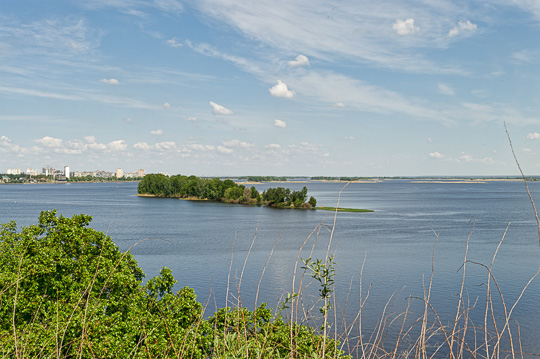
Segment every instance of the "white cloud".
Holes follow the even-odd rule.
[[[475,24],[471,23],[470,20],[466,20],[468,21],[459,21],[458,24],[451,29],[448,34],[448,37],[454,37],[461,34],[462,35],[470,35],[476,32],[478,28],[479,27]]]
[[[196,122],[199,120],[195,117],[184,117],[183,120],[189,122]]]
[[[51,148],[57,148],[62,147],[62,139],[55,138],[48,136],[46,136],[41,139],[37,140],[34,141],[36,142],[43,145],[43,146]]]
[[[428,155],[432,158],[440,159],[444,157],[445,156],[438,152],[433,152]]]
[[[127,145],[125,141],[123,140],[117,140],[109,143],[107,146],[110,150],[115,151],[124,151],[127,149]]]
[[[455,91],[448,85],[443,83],[439,83],[438,85],[438,89],[440,93],[446,95],[453,96],[455,95]]]
[[[347,140],[353,140],[356,138],[353,136],[345,136],[344,139]]]
[[[274,86],[269,89],[271,96],[285,98],[290,98],[294,97],[295,93],[293,91],[289,90],[286,84],[280,80],[278,80],[278,83]]]
[[[166,44],[171,47],[180,47],[184,45],[175,38],[173,38],[166,41]]]
[[[233,113],[232,111],[228,109],[223,106],[218,104],[211,101],[209,102],[213,109],[213,114],[216,115],[232,115]]]
[[[511,58],[517,62],[527,63],[531,63],[534,62],[535,55],[529,50],[525,49],[520,51],[519,51],[512,54]]]
[[[279,149],[282,147],[278,144],[269,144],[265,146],[265,148],[274,149]]]
[[[145,142],[140,142],[135,144],[134,143],[133,148],[136,149],[144,150],[148,150],[152,147]]]
[[[171,151],[176,149],[176,143],[172,141],[168,141],[170,142],[162,142],[156,143],[153,147],[158,150],[161,151]]]
[[[337,102],[333,104],[333,107],[338,108],[344,108],[347,106],[342,102]]]
[[[85,136],[83,137],[86,142],[90,144],[92,143],[96,143],[97,141],[96,137],[94,136]]]
[[[430,137],[428,137],[427,140],[428,143],[432,143],[433,141],[434,140]]]
[[[234,152],[234,150],[220,145],[221,146],[217,146],[217,150],[222,153],[229,154]]]
[[[153,135],[162,135],[164,133],[163,130],[159,129],[155,130],[150,131],[150,134]]]
[[[235,147],[246,148],[250,148],[254,147],[254,144],[238,140],[239,139],[232,139],[234,140],[224,141],[222,142],[223,146],[228,147]]]
[[[274,125],[275,127],[284,128],[286,127],[286,122],[278,119],[275,119],[274,121]]]
[[[310,64],[308,57],[307,57],[304,55],[298,55],[295,60],[289,61],[288,60],[288,65],[291,67],[305,66],[309,66]]]
[[[536,132],[532,133],[527,134],[526,138],[532,140],[536,140],[540,139],[540,133]]]
[[[119,83],[119,81],[117,79],[113,78],[109,79],[100,79],[100,82],[111,85],[118,85]]]
[[[171,105],[167,102],[166,102],[162,104],[163,108],[167,110],[171,108]]]
[[[403,36],[408,35],[412,35],[420,32],[420,29],[416,26],[415,25],[415,20],[412,18],[408,18],[404,20],[402,19],[397,19],[395,23],[391,26],[397,34]]]
[[[132,123],[132,119],[130,118],[124,118],[124,120],[123,118],[124,122],[128,123]]]

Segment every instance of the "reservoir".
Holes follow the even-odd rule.
[[[369,293],[362,310],[362,333],[369,338],[382,317],[395,318],[404,313],[409,305],[407,323],[413,323],[424,312],[424,291],[428,291],[433,270],[430,304],[444,326],[454,322],[463,275],[463,266],[469,237],[463,297],[469,309],[469,325],[483,326],[486,305],[487,269],[499,244],[504,236],[491,270],[509,312],[540,265],[540,250],[536,218],[523,183],[500,181],[480,183],[438,183],[404,180],[386,180],[378,183],[351,183],[339,194],[344,184],[316,182],[254,185],[260,192],[269,187],[284,186],[296,191],[307,185],[310,195],[318,199],[318,205],[340,207],[373,209],[373,213],[334,213],[329,211],[280,209],[209,202],[136,197],[137,183],[89,183],[10,185],[0,186],[0,223],[15,220],[20,227],[36,223],[40,211],[55,209],[65,216],[82,213],[93,216],[91,227],[109,234],[122,251],[130,249],[148,278],[155,276],[163,266],[169,267],[178,281],[177,289],[186,286],[194,288],[200,301],[205,304],[209,315],[217,308],[234,305],[239,301],[250,309],[264,301],[272,308],[279,308],[288,292],[297,292],[299,283],[304,287],[302,294],[306,308],[312,306],[313,323],[317,323],[319,284],[302,270],[302,259],[324,259],[327,252],[334,256],[336,312],[338,333],[355,321],[361,304]],[[518,337],[518,322],[524,352],[540,354],[540,278],[536,278],[528,287],[511,313],[512,336]],[[498,290],[491,279],[492,300],[497,324],[504,323],[504,307]],[[533,199],[540,205],[540,182],[531,182],[529,186]],[[389,332],[389,340],[398,333],[401,323],[398,319]]]

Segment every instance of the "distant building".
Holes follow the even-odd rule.
[[[24,173],[31,176],[35,176],[39,175],[39,170],[35,169],[27,168],[26,172]]]
[[[12,169],[14,168],[10,168],[7,170],[7,174],[16,175],[20,175],[21,173],[21,172],[20,168]]]
[[[143,177],[145,176],[145,172],[144,169],[139,169],[138,172],[138,176],[136,177]]]
[[[69,166],[65,166],[64,169],[64,175],[66,179],[70,179],[70,168]]]
[[[123,169],[119,168],[116,171],[116,176],[117,178],[121,178],[124,177],[124,173]]]
[[[48,176],[52,175],[53,171],[53,168],[50,166],[46,166],[42,168],[42,174],[46,175],[44,176]]]

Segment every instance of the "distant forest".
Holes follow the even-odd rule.
[[[310,209],[316,206],[317,201],[314,197],[310,197],[308,201],[307,187],[304,186],[302,190],[298,191],[291,191],[290,189],[281,187],[274,188],[270,188],[261,193],[253,186],[250,188],[229,179],[222,181],[218,178],[201,178],[196,176],[174,175],[170,177],[160,174],[148,174],[139,182],[138,189],[138,194],[160,197],[180,198],[191,199],[205,199],[225,202],[230,203],[264,205],[273,207],[284,208],[295,208]]]

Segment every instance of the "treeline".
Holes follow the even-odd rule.
[[[127,181],[134,182],[142,180],[145,177],[123,177],[117,178],[116,176],[108,177],[97,177],[89,175],[86,176],[72,177],[66,180],[68,181],[66,182],[108,182]]]
[[[174,175],[170,177],[160,174],[148,174],[139,182],[138,189],[138,193],[161,197],[183,198],[190,199],[206,199],[231,203],[265,205],[275,207],[289,207],[309,209],[316,206],[316,199],[312,196],[308,202],[307,187],[305,187],[300,191],[293,191],[282,187],[274,188],[270,188],[261,193],[253,186],[249,187],[235,182],[229,179],[222,181],[218,178],[201,178],[196,176]]]
[[[337,177],[319,176],[314,176],[316,177],[311,177],[311,180],[318,180],[337,181],[335,180],[344,181],[353,181],[366,180],[370,180],[373,178],[369,177]]]
[[[281,181],[286,181],[289,179],[286,177],[266,176],[249,176],[245,179],[249,182],[262,182]]]

